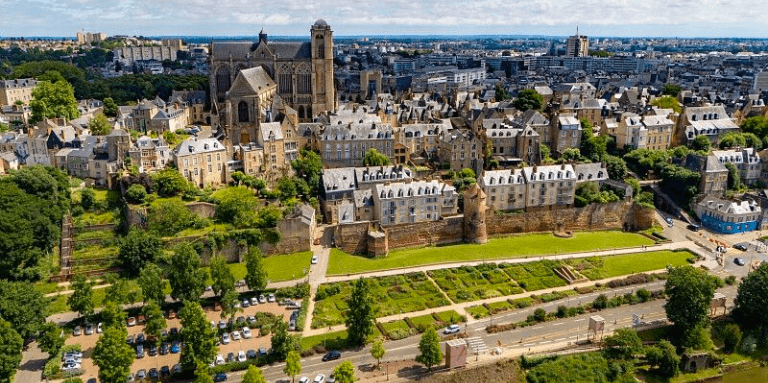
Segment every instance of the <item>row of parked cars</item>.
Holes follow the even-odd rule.
[[[147,379],[156,380],[167,377],[173,374],[181,373],[182,369],[181,364],[175,364],[172,368],[166,365],[158,369],[156,368],[152,368],[148,370],[144,369],[140,369],[135,373],[130,374],[127,381],[130,382],[141,381]]]
[[[86,323],[84,327],[77,325],[73,330],[73,336],[79,336],[83,334],[88,335],[92,335],[94,332],[99,333],[103,333],[102,323],[98,323],[95,327],[92,323]]]

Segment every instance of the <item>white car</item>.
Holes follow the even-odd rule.
[[[103,323],[99,322],[101,323],[98,323],[96,330],[97,333],[101,333],[103,332],[103,328],[102,327]]]
[[[258,298],[256,297],[251,297],[250,300],[251,306],[254,306],[258,304],[259,302]]]
[[[272,303],[276,302],[276,299],[274,294],[269,294],[268,297],[268,302]]]
[[[81,357],[71,356],[70,357],[66,357],[63,361],[63,364],[67,365],[70,364],[80,364],[82,363],[82,359]]]
[[[225,363],[224,357],[220,354],[216,356],[215,363],[216,365],[220,365]]]
[[[260,295],[259,295],[258,299],[259,303],[263,304],[266,303],[267,303],[266,297],[262,294]]]
[[[460,328],[459,325],[455,324],[452,324],[445,328],[444,333],[445,334],[451,334],[460,332]]]
[[[232,332],[231,335],[232,340],[237,341],[241,339],[241,336],[239,332],[235,330],[235,331]]]
[[[317,264],[318,262],[318,258],[317,256],[313,256],[311,259],[311,264]]]
[[[325,375],[321,374],[319,374],[314,378],[313,383],[324,383],[325,381]]]
[[[252,334],[250,328],[246,327],[243,327],[242,330],[242,334],[243,338],[248,339],[252,338]]]
[[[216,322],[214,321],[210,321],[211,327],[214,331],[216,328]]]
[[[229,344],[230,342],[230,338],[229,334],[225,332],[225,333],[222,334],[222,344]]]
[[[220,320],[218,324],[219,329],[226,329],[227,325],[227,322],[224,320]]]
[[[62,366],[61,370],[65,372],[79,372],[81,369],[81,364],[79,363],[69,363]]]
[[[238,352],[237,359],[240,362],[244,362],[247,360],[246,353],[242,350]]]
[[[309,383],[310,381],[308,377],[302,377],[299,381],[299,383]]]

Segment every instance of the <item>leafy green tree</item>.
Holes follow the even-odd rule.
[[[669,96],[673,97],[677,97],[681,90],[681,88],[679,85],[671,83],[667,83],[664,87],[662,93]]]
[[[52,83],[42,80],[32,92],[33,100],[29,103],[32,110],[32,116],[29,123],[36,123],[45,119],[57,117],[62,117],[71,120],[79,117],[78,102],[74,95],[74,89],[70,84],[65,81],[59,81]]]
[[[285,361],[286,364],[283,370],[284,374],[291,377],[292,382],[295,382],[295,376],[301,373],[302,369],[301,362],[301,358],[300,354],[296,351],[290,351],[287,355]]]
[[[243,377],[242,383],[266,383],[266,379],[265,379],[261,370],[257,367],[253,365],[249,365],[247,371]]]
[[[157,343],[160,339],[161,331],[167,327],[167,323],[162,310],[153,300],[142,308],[142,313],[145,318],[145,327],[144,329],[146,334]]]
[[[89,120],[88,125],[92,135],[107,135],[112,129],[111,125],[107,119],[103,114],[99,114]]]
[[[532,89],[526,89],[519,92],[517,97],[514,99],[513,104],[515,108],[521,111],[526,111],[530,109],[539,110],[543,107],[544,103],[544,99],[536,90]]]
[[[134,184],[129,187],[125,192],[124,196],[129,202],[134,203],[143,203],[147,195],[146,189],[142,185],[138,184]]]
[[[138,284],[141,289],[144,303],[154,302],[160,305],[165,302],[165,298],[163,276],[162,269],[154,263],[146,263],[139,273]]]
[[[300,346],[299,339],[296,337],[288,333],[288,324],[279,317],[272,325],[272,330],[273,334],[271,340],[272,353],[278,361],[286,358],[289,352],[294,351],[300,351]]]
[[[606,166],[609,178],[616,180],[622,181],[628,174],[628,169],[626,163],[622,158],[616,156],[608,155],[603,156],[603,160],[606,164]]]
[[[391,162],[389,157],[384,154],[379,152],[376,148],[371,148],[367,150],[364,156],[363,161],[364,166],[378,166],[389,165]]]
[[[40,328],[40,335],[37,340],[39,346],[41,350],[49,354],[50,357],[57,355],[59,351],[65,342],[65,338],[63,336],[63,330],[53,322],[47,322]]]
[[[103,309],[99,313],[104,326],[109,327],[125,327],[127,315],[123,309],[122,309],[121,305],[113,301],[107,301]]]
[[[495,100],[498,102],[507,100],[512,99],[512,98],[505,89],[500,86],[501,85],[496,85],[495,90]]]
[[[739,190],[742,186],[741,175],[738,169],[734,164],[730,163],[726,163],[725,166],[729,171],[727,179],[728,190]]]
[[[665,292],[668,298],[665,308],[666,315],[673,323],[675,331],[679,336],[675,340],[683,344],[695,328],[705,326],[709,320],[708,315],[711,302],[714,295],[716,285],[712,277],[704,270],[690,266],[682,266],[674,268],[669,268],[668,278],[665,285]]]
[[[107,327],[99,338],[94,349],[92,358],[94,363],[99,369],[98,376],[100,381],[106,383],[121,383],[127,381],[135,355],[133,348],[125,342],[127,334],[126,329],[119,327]]]
[[[726,353],[730,353],[734,351],[736,347],[741,340],[742,334],[740,328],[736,324],[730,323],[724,326],[721,331],[720,331],[723,343],[723,348]]]
[[[742,131],[746,133],[750,133],[754,134],[759,137],[766,137],[768,134],[768,120],[763,116],[753,116],[755,117],[750,117],[744,120],[741,124]]]
[[[647,347],[645,353],[646,359],[651,366],[655,366],[660,374],[665,377],[673,377],[677,374],[680,362],[680,359],[677,354],[675,346],[666,340],[662,340],[655,346]]]
[[[111,301],[120,304],[133,304],[137,299],[138,291],[134,289],[127,279],[111,277],[106,281],[112,285],[106,288],[106,295],[104,299],[105,303]]]
[[[731,132],[720,137],[719,142],[719,148],[723,149],[735,147],[746,147],[746,139],[741,133]]]
[[[742,133],[745,142],[745,146],[753,148],[757,151],[761,150],[763,147],[763,141],[753,133]]]
[[[217,335],[210,325],[199,303],[196,300],[192,301],[185,301],[183,307],[179,312],[179,316],[184,329],[182,336],[184,345],[181,355],[181,364],[187,368],[190,369],[201,364],[208,365],[213,361],[218,351],[217,340]]]
[[[433,326],[428,328],[422,335],[418,347],[421,354],[416,357],[416,361],[426,366],[430,372],[432,367],[442,362],[443,356],[440,347],[440,338]]]
[[[712,144],[710,140],[707,136],[703,135],[699,135],[692,141],[691,146],[694,150],[700,151],[707,152],[711,149]]]
[[[212,281],[212,289],[217,296],[221,297],[229,291],[233,291],[235,288],[235,279],[230,270],[224,257],[220,255],[211,258],[210,263],[210,270]]]
[[[575,162],[580,160],[581,158],[581,154],[579,149],[577,148],[566,148],[568,149],[564,149],[561,158],[564,162]]]
[[[282,176],[278,181],[277,185],[277,189],[280,195],[280,200],[286,200],[295,197],[297,194],[297,189],[295,184],[292,178],[287,176]]]
[[[181,243],[175,249],[174,254],[170,259],[170,266],[168,270],[168,278],[171,288],[171,296],[177,300],[197,302],[204,290],[207,277],[207,272],[200,268],[200,259],[194,248],[188,243]]]
[[[95,191],[91,188],[83,188],[80,193],[80,204],[84,210],[90,210],[94,206],[96,201],[95,198]]]
[[[589,131],[585,129],[584,132],[585,132],[581,142],[580,155],[593,162],[601,162],[607,155],[607,140],[606,136],[593,136],[590,129]],[[585,121],[587,120],[583,119],[581,120]]]
[[[146,231],[134,229],[129,232],[120,242],[118,257],[122,267],[123,271],[132,276],[138,275],[140,270],[147,264],[155,261],[162,251],[162,241],[155,235]]]
[[[346,302],[349,308],[349,313],[346,319],[346,323],[348,330],[348,335],[347,340],[350,346],[362,346],[366,341],[368,336],[373,333],[374,321],[374,315],[368,280],[362,277],[353,282],[353,289],[349,298]]]
[[[247,272],[246,275],[245,280],[249,288],[257,293],[261,292],[266,288],[268,275],[264,263],[264,261],[259,248],[255,246],[251,246],[245,259]]]
[[[223,222],[231,223],[237,227],[246,227],[250,225],[254,218],[254,212],[259,202],[252,191],[241,186],[224,189],[214,194],[217,201],[216,208],[216,217]]]
[[[377,360],[377,366],[380,366],[380,361],[384,356],[386,352],[382,340],[378,340],[373,343],[370,352],[373,358]]]
[[[642,350],[642,342],[635,330],[627,328],[623,328],[616,330],[614,334],[605,338],[604,343],[604,352],[609,359],[620,359],[631,360],[635,354]]]
[[[663,109],[673,109],[676,113],[680,113],[682,109],[677,99],[673,97],[669,96],[661,96],[663,97],[658,97],[651,101],[651,105]]]
[[[148,229],[157,233],[161,236],[172,236],[176,234],[180,231],[194,226],[197,221],[197,217],[189,210],[184,205],[184,203],[177,199],[170,199],[166,200],[161,200],[153,203],[151,208],[152,212],[148,218]]]
[[[334,369],[334,377],[337,383],[353,383],[357,380],[355,376],[355,369],[350,361],[345,361],[338,365]]]
[[[300,177],[305,180],[313,192],[316,192],[319,188],[319,183],[323,168],[322,160],[319,154],[307,149],[303,149],[301,152],[301,157],[293,161],[291,164],[298,177]]]
[[[188,183],[181,173],[174,169],[170,168],[167,168],[152,174],[153,187],[161,197],[172,197],[177,195],[186,189]]]
[[[223,318],[229,317],[234,318],[237,313],[244,311],[239,305],[239,296],[237,292],[233,289],[226,291],[220,300],[222,305],[221,316]]]
[[[14,329],[22,338],[27,339],[35,335],[45,322],[48,300],[36,289],[32,283],[26,282],[12,282],[0,280],[0,317],[9,322]]]
[[[106,97],[108,98],[104,98],[103,102],[104,106],[104,113],[108,116],[115,117],[117,114],[118,110],[118,106],[111,97]]]
[[[197,370],[195,372],[196,379],[195,377],[194,383],[214,383],[214,381],[212,377],[209,373],[203,371]]]
[[[762,263],[757,269],[747,275],[738,287],[733,315],[737,322],[744,328],[750,330],[760,330],[761,332],[768,328],[768,264]]]
[[[84,275],[81,274],[76,276],[71,286],[74,291],[72,295],[69,297],[67,302],[70,308],[78,312],[81,316],[88,317],[93,314],[94,310],[93,293],[92,289],[93,283],[87,280]]]
[[[23,342],[22,338],[11,326],[7,321],[0,319],[0,382],[13,382],[15,373],[19,366],[22,359],[22,352]]]
[[[540,144],[540,154],[542,162],[547,162],[552,160],[551,155],[551,150],[549,146],[545,144]]]
[[[475,179],[477,178],[476,174],[474,170],[469,168],[463,168],[457,175],[461,178],[470,178]]]

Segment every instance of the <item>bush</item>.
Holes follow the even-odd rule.
[[[546,315],[547,315],[545,310],[541,308],[537,308],[534,312],[533,317],[534,320],[538,322],[542,322],[546,320]]]
[[[608,307],[608,299],[604,294],[600,294],[592,303],[592,307],[598,310],[600,310],[604,309]]]
[[[741,350],[746,354],[751,354],[755,351],[756,347],[756,341],[754,337],[750,335],[743,339]]]
[[[736,324],[731,323],[724,326],[721,332],[725,352],[729,353],[733,352],[740,341],[742,336],[741,331]]]
[[[559,318],[563,318],[567,316],[567,307],[563,305],[559,305],[557,308],[556,316]]]
[[[736,277],[732,275],[729,275],[729,276],[725,278],[725,283],[729,285],[734,285],[736,282]]]
[[[78,377],[73,377],[75,378],[69,378],[63,381],[62,383],[83,383],[82,379]]]
[[[129,202],[136,203],[143,203],[147,194],[146,190],[143,185],[138,184],[134,184],[129,187],[125,192],[124,196]]]

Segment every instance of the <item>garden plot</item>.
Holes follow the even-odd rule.
[[[442,290],[456,303],[477,300],[522,293],[524,291],[501,268],[507,265],[485,264],[476,266],[465,266],[458,268],[434,270],[428,272],[429,275]]]
[[[373,302],[375,317],[383,317],[403,313],[418,311],[450,304],[437,287],[426,276],[423,272],[368,279],[370,295]],[[354,281],[341,282],[321,285],[317,291],[315,308],[313,313],[312,328],[319,328],[343,323],[348,309],[346,301],[351,294]]]

